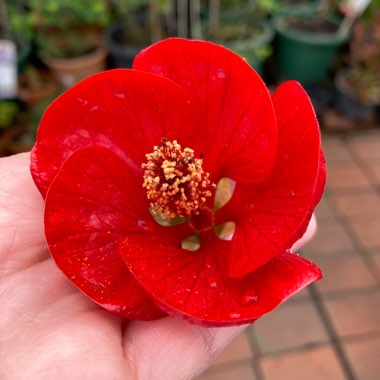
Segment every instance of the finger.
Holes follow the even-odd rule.
[[[245,326],[218,328],[207,328],[192,324],[183,320],[169,317],[150,322],[132,322],[128,324],[124,333],[123,347],[133,378],[143,380],[147,379],[152,380],[160,379],[175,380],[193,379],[209,367],[216,358],[237,335],[243,330]]]
[[[78,291],[56,267],[52,260],[45,260],[30,267],[7,276],[0,281],[0,314],[1,312],[0,326],[7,326],[14,322],[17,323],[21,320],[33,319],[33,317],[53,308],[55,303],[59,302],[71,294],[80,294]],[[55,316],[61,318],[62,315]],[[52,320],[44,322],[54,322]],[[85,299],[85,296],[81,296]]]
[[[168,317],[148,323],[142,322],[132,322],[127,325],[123,338],[123,347],[130,370],[134,377],[142,380],[147,379],[171,379],[180,380],[191,379],[203,372],[238,334],[243,330],[245,326],[218,328],[206,328],[191,324],[183,320]],[[314,236],[316,229],[316,219],[313,215],[306,232],[300,240],[295,243],[293,249],[299,249],[304,245]]]
[[[98,378],[108,380],[127,379],[121,346],[121,321],[102,309],[78,291],[58,269],[52,260],[45,260],[30,267],[7,276],[0,284],[0,355],[1,359],[0,372],[0,379],[60,379],[81,380]]]
[[[29,169],[30,162],[28,153],[17,155],[0,159],[0,276],[9,274],[27,267],[47,257],[48,253],[43,231],[43,201],[32,180]]]
[[[306,231],[302,237],[293,245],[292,250],[296,251],[300,249],[310,241],[314,236],[316,232],[317,228],[317,223],[314,213],[311,218],[308,226]]]

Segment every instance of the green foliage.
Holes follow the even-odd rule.
[[[267,14],[271,14],[281,8],[281,1],[275,0],[257,0],[257,5],[260,10],[264,13]]]
[[[236,19],[234,23],[230,22],[222,21],[222,24],[220,28],[219,37],[222,41],[227,42],[231,41],[242,40],[252,38],[252,36],[258,35],[261,31],[260,27],[252,23],[242,22],[238,23]]]
[[[48,33],[37,37],[37,43],[40,49],[43,53],[55,58],[72,58],[91,53],[93,51],[99,46],[99,36],[95,31],[83,30],[81,33],[77,30],[69,30],[63,35],[56,33]]]
[[[107,0],[26,0],[28,4],[27,5],[38,18],[38,26],[47,28],[51,27],[64,29],[74,25],[80,24],[105,26],[109,20],[108,13]]]
[[[380,7],[380,0],[371,0],[370,4],[368,6],[364,12],[362,16],[362,20],[369,23],[374,23],[376,19],[376,16],[379,11]]]
[[[112,11],[113,18],[118,19],[129,19],[135,16],[136,11],[145,10],[149,7],[149,4],[153,1],[151,0],[108,0],[110,8]],[[153,0],[157,9],[164,11],[168,4],[168,0]]]
[[[7,127],[11,124],[19,110],[18,106],[15,102],[9,101],[0,101],[0,129],[3,129]]]
[[[35,39],[39,48],[50,55],[57,57],[71,57],[81,55],[93,50],[98,43],[100,30],[109,23],[109,0],[5,0],[6,7],[8,15],[10,28],[13,35],[19,35],[30,40]]]
[[[228,10],[239,10],[245,13],[247,12],[259,16],[264,16],[272,13],[277,10],[281,8],[281,1],[277,0],[221,0],[221,11]]]
[[[146,46],[155,41],[163,37],[164,31],[167,32],[168,7],[174,5],[174,0],[109,0],[111,16],[114,21],[121,22],[122,26],[121,32],[117,37],[118,42],[136,46]]]
[[[114,11],[120,15],[124,15],[127,13],[143,7],[148,5],[149,4],[149,0],[109,0],[111,6],[114,10]]]
[[[57,58],[68,58],[75,57],[86,54],[94,50],[98,45],[100,31],[109,21],[108,2],[105,0],[25,0],[29,9],[35,17],[36,40],[39,50],[44,54]]]
[[[5,3],[7,7],[9,22],[10,26],[10,30],[13,35],[20,36],[29,40],[33,40],[34,32],[33,28],[35,23],[35,15],[26,8],[24,0],[6,0]]]

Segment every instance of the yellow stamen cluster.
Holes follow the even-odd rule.
[[[161,146],[154,146],[154,152],[146,154],[147,162],[141,165],[144,170],[144,179],[143,186],[147,192],[147,198],[150,200],[153,213],[161,213],[169,218],[173,218],[177,216],[184,217],[199,213],[198,209],[205,204],[207,198],[212,195],[212,190],[216,187],[209,179],[209,174],[203,171],[201,158],[194,158],[194,151],[189,148],[182,149],[176,140],[172,141],[168,141],[163,137]]]

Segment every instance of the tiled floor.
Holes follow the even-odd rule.
[[[380,129],[341,136],[323,135],[323,145],[328,165],[328,182],[326,192],[316,212],[319,224],[317,235],[311,243],[302,249],[302,254],[320,265],[324,274],[324,279],[308,288],[250,327],[232,343],[213,366],[198,380],[380,380]]]

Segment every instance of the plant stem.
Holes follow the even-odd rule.
[[[186,0],[177,0],[177,14],[178,12],[177,20],[178,26],[177,28],[179,37],[187,37],[188,25],[188,1]]]
[[[209,0],[209,36],[213,38],[216,38],[219,34],[219,22],[220,4],[220,0]]]
[[[318,7],[317,14],[318,12],[317,17],[320,19],[325,19],[328,14],[330,10],[330,1],[328,0],[321,0],[319,5]]]
[[[166,13],[166,24],[168,31],[168,35],[170,36],[177,35],[176,14],[176,0],[169,0],[169,4],[166,6],[168,7],[165,13]]]
[[[151,40],[152,42],[156,42],[162,39],[162,34],[159,21],[159,14],[157,6],[157,1],[155,0],[150,0],[149,3],[149,11],[148,9],[149,15],[149,20],[151,35]]]
[[[8,18],[8,12],[5,0],[0,0],[0,35],[2,34],[4,37],[9,38],[10,38],[10,28]]]
[[[190,20],[191,38],[197,39],[201,39],[202,37],[201,25],[200,18],[200,0],[194,0],[190,1]]]
[[[345,35],[348,34],[354,23],[356,19],[356,15],[354,16],[351,15],[349,16],[344,17],[340,24],[338,31],[338,35],[339,34]]]

